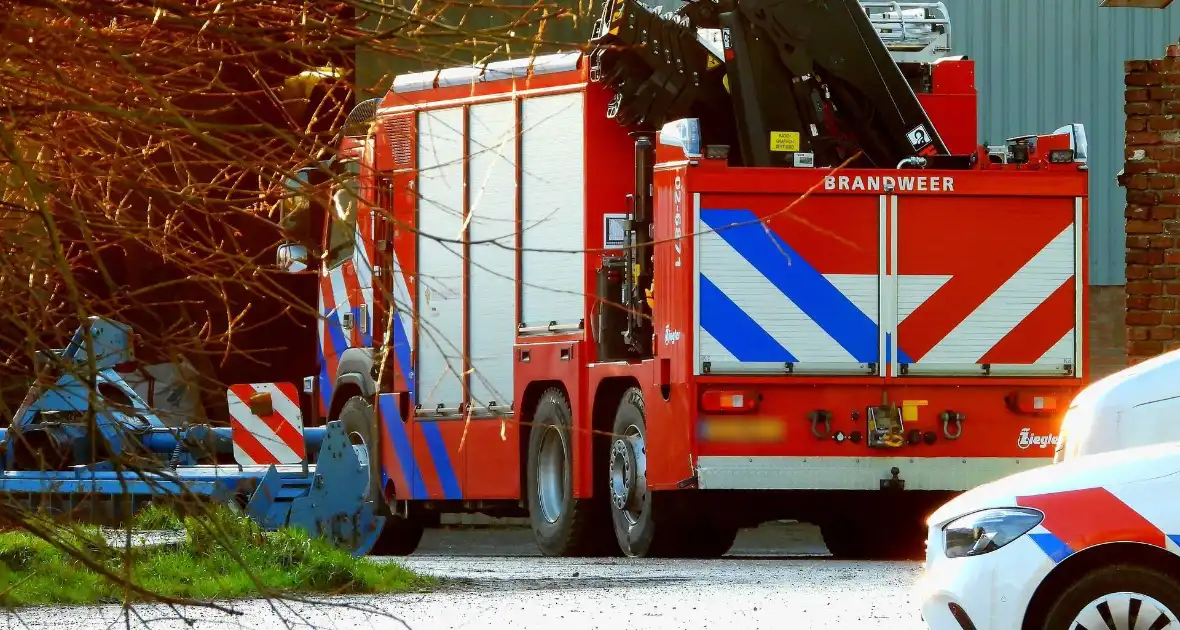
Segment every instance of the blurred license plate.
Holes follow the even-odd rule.
[[[766,418],[735,417],[720,419],[706,419],[701,421],[699,427],[699,438],[704,441],[715,442],[775,442],[782,441],[785,436],[785,427],[783,421],[777,418]]]

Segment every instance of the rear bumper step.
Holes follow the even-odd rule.
[[[893,479],[892,468],[897,468],[905,490],[963,491],[1017,472],[1051,464],[1052,458],[871,457],[700,456],[697,463],[698,486],[702,489],[763,490],[881,490],[881,481]]]

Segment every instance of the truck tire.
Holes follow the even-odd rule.
[[[1103,622],[1103,612],[1113,615],[1113,627],[1165,627],[1159,617],[1170,620],[1166,627],[1175,627],[1180,620],[1180,579],[1176,576],[1135,564],[1116,564],[1091,570],[1064,589],[1049,607],[1044,624],[1035,626],[1047,630],[1066,630],[1079,627],[1107,627],[1109,622]],[[1136,617],[1127,619],[1128,611]]]
[[[642,391],[634,386],[625,392],[617,410],[613,427],[609,461],[610,503],[613,524],[619,547],[627,557],[682,557],[692,554],[694,543],[693,536],[679,516],[681,511],[672,509],[671,501],[662,501],[648,489],[646,478],[646,431],[645,408]]]
[[[370,478],[366,499],[375,505],[375,512],[386,517],[386,523],[370,554],[382,556],[402,556],[412,554],[419,545],[425,529],[420,523],[392,514],[383,497],[381,483],[380,453],[376,437],[373,405],[362,396],[353,396],[347,400],[340,412],[339,418],[346,434],[355,445],[364,444],[369,452]]]
[[[576,557],[611,555],[608,515],[605,502],[601,498],[575,499],[573,493],[572,411],[567,395],[555,386],[544,391],[534,409],[528,447],[526,477],[526,497],[531,527],[542,555],[554,557]]]

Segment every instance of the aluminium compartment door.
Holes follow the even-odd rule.
[[[423,484],[431,499],[461,499],[466,467],[459,445],[463,440],[464,422],[461,410],[467,398],[464,348],[466,257],[462,243],[465,219],[465,173],[464,152],[465,107],[458,106],[419,112],[416,133],[418,172],[417,224],[415,229],[417,266],[412,287],[415,317],[415,402],[418,408],[410,422],[414,453]]]
[[[885,339],[879,323],[883,238],[883,208],[881,195],[864,194],[814,195],[799,200],[799,195],[723,194],[703,193],[696,198],[696,322],[698,374],[880,374]]]
[[[896,227],[892,247],[897,269],[896,282],[897,353],[891,358],[895,375],[977,376],[982,375],[1075,376],[1081,373],[1080,249],[1077,228],[1081,224],[1082,202],[1081,198],[1021,194],[1014,190],[984,196],[953,193],[904,194],[891,198],[891,220]]]
[[[515,496],[520,484],[517,462],[519,450],[518,427],[511,417],[515,386],[514,372],[517,325],[517,200],[521,153],[526,161],[533,156],[538,130],[529,127],[517,135],[519,100],[507,100],[470,105],[468,109],[468,145],[467,192],[469,252],[467,266],[469,308],[466,309],[468,350],[470,411],[464,455],[469,472],[464,492],[464,499],[500,499]],[[552,164],[535,164],[533,169],[551,174]]]

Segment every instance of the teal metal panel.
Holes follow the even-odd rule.
[[[980,140],[996,144],[1014,135],[1051,131],[1066,123],[1079,122],[1086,126],[1090,153],[1091,285],[1120,285],[1125,283],[1125,192],[1114,179],[1122,167],[1125,128],[1123,62],[1129,59],[1147,59],[1163,57],[1166,46],[1180,38],[1180,9],[1163,10],[1099,8],[1099,0],[944,0],[952,23],[952,48],[976,60],[980,107]]]

